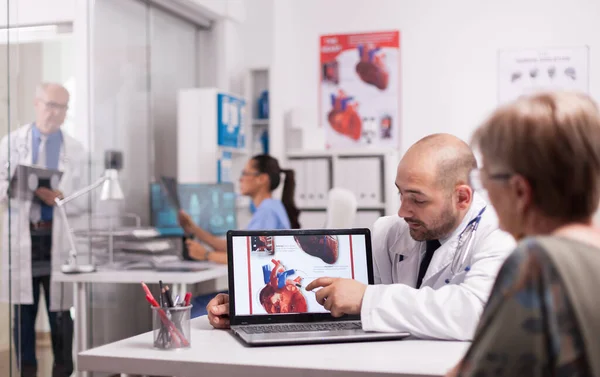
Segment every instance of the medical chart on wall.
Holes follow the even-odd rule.
[[[586,45],[581,47],[542,49],[504,50],[499,52],[498,61],[498,95],[500,104],[512,101],[520,96],[546,90],[564,90],[588,93],[589,71],[589,49]]]
[[[327,148],[347,148],[368,146],[398,148],[400,137],[400,31],[387,31],[384,32],[326,35],[320,37],[320,82],[319,109],[320,125],[325,128]]]

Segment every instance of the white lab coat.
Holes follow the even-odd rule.
[[[18,164],[32,164],[32,124],[21,127],[3,138],[0,143],[0,199],[3,215],[2,219],[0,301],[9,303],[9,276],[12,293],[10,300],[11,304],[32,304],[31,243],[29,223],[31,200],[8,199],[7,191],[10,180]],[[63,140],[61,148],[58,167],[63,173],[58,189],[66,196],[83,187],[86,181],[86,166],[87,156],[82,145],[63,131]],[[52,271],[57,271],[68,256],[69,246],[66,226],[56,209],[53,218],[52,241]],[[50,311],[67,310],[73,303],[72,285],[53,282],[51,275]],[[83,215],[87,209],[87,198],[83,196],[70,202],[65,206],[71,227],[76,228],[82,225]],[[11,241],[10,253],[12,266],[9,274],[9,231]],[[6,168],[10,156],[10,176]],[[11,214],[11,226],[9,230],[9,218]],[[10,200],[10,215],[8,208],[8,200]],[[10,137],[10,152],[8,143]]]
[[[397,216],[382,217],[375,223],[373,233],[373,257],[375,285],[369,286],[364,295],[361,313],[363,329],[369,331],[406,331],[417,337],[456,340],[471,340],[499,269],[516,244],[512,237],[498,229],[497,218],[491,206],[486,203],[480,195],[475,194],[473,203],[459,227],[446,239],[439,241],[443,244],[434,254],[419,289],[415,288],[421,260],[425,253],[426,243],[413,240],[409,233],[409,227],[403,219]],[[473,243],[466,254],[465,264],[457,271],[452,271],[451,265],[457,250],[459,234],[464,230],[471,219],[475,218],[487,204],[478,227],[473,236]]]

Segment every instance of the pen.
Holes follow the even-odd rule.
[[[191,297],[191,293],[189,292],[187,292],[184,299],[185,306],[189,306],[190,304]]]
[[[154,298],[150,290],[147,285],[143,282],[141,282],[142,287],[144,290],[146,294],[147,295],[151,297],[153,300]]]
[[[164,307],[165,306],[165,302],[163,300],[163,294],[164,292],[162,280],[159,280],[159,288],[160,292],[159,297],[159,301],[160,307]]]
[[[166,303],[168,307],[173,307],[174,305],[170,291],[168,286],[165,286],[164,291]]]

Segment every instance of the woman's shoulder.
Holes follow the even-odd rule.
[[[532,276],[536,276],[540,274],[549,260],[547,256],[547,251],[546,246],[542,240],[538,237],[526,237],[518,242],[514,251],[508,256],[499,272],[498,276],[499,280],[514,280],[519,278],[524,279],[525,275]]]
[[[594,249],[598,249],[597,247],[580,240],[571,239],[563,236],[547,235],[539,235],[524,238],[518,242],[517,246],[513,253],[507,258],[502,269],[506,272],[514,272],[526,270],[533,274],[541,272],[554,264],[552,256],[562,252],[572,255],[575,250]]]
[[[270,199],[266,199],[258,206],[257,211],[271,212],[275,212],[285,208],[280,200],[272,198],[268,198]]]

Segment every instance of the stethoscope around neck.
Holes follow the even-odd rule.
[[[9,158],[10,161],[20,161],[24,160],[29,153],[31,147],[28,142],[33,136],[32,134],[33,124],[30,124],[28,130],[24,137],[20,138],[17,138],[16,143],[14,150],[17,153],[14,159],[12,152]],[[67,165],[69,163],[69,159],[66,152],[66,146],[63,138],[61,148],[59,154],[59,164]],[[10,149],[13,150],[13,148]]]
[[[466,263],[469,255],[470,255],[474,240],[474,235],[478,228],[483,214],[487,207],[485,205],[480,211],[476,217],[469,221],[464,230],[459,234],[457,246],[450,268],[451,275],[453,275],[462,271],[468,272],[470,269],[470,264]]]

